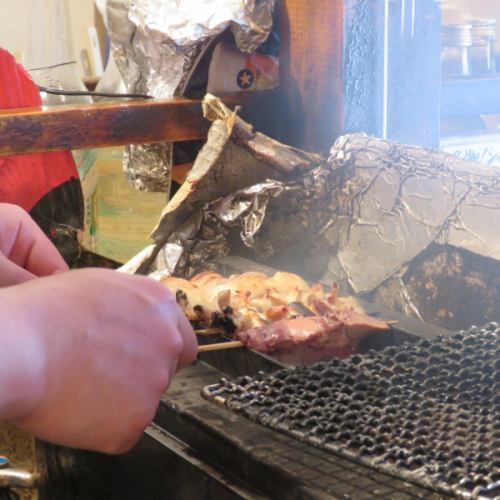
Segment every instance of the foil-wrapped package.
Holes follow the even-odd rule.
[[[110,37],[114,57],[129,92],[146,94],[160,98],[182,95],[196,65],[212,41],[226,29],[231,28],[239,49],[246,52],[251,52],[264,42],[272,29],[272,16],[275,0],[96,0],[97,7],[102,11]],[[170,187],[172,156],[171,145],[128,146],[124,161],[124,168],[138,189],[168,192]]]

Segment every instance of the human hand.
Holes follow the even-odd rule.
[[[0,287],[13,285],[27,281],[36,277],[47,276],[59,271],[67,271],[68,267],[58,251],[33,220],[26,211],[15,205],[0,203]]]
[[[0,373],[5,371],[6,378],[0,375],[0,418],[12,420],[18,426],[42,439],[67,446],[120,454],[130,448],[153,418],[159,401],[175,372],[193,361],[197,351],[196,339],[190,325],[170,292],[162,285],[145,277],[127,275],[107,270],[87,269],[58,274],[0,290],[0,316],[5,319],[0,354]],[[1,402],[10,393],[15,393],[14,400]]]

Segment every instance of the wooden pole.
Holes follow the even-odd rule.
[[[282,0],[281,5],[280,71],[281,115],[281,128],[280,139],[284,142],[303,149],[318,152],[327,152],[343,128],[343,0]]]

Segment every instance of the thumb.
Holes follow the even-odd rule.
[[[36,278],[34,274],[15,264],[0,253],[0,287],[4,287],[11,286],[26,282]]]

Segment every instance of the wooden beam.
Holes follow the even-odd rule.
[[[208,123],[203,119],[200,101],[176,98],[165,100],[148,100],[53,107],[46,109],[29,109],[7,110],[0,112],[0,155],[67,149],[79,149],[83,148],[186,140],[202,138],[207,133]]]
[[[280,89],[282,98],[280,116],[281,128],[280,139],[286,143],[310,151],[327,152],[338,135],[342,133],[344,127],[343,110],[343,29],[344,14],[343,0],[281,0],[280,72]]]
[[[0,156],[34,152],[114,146],[129,144],[142,144],[205,139],[210,123],[203,118],[201,101],[182,98],[158,99],[121,102],[111,102],[46,108],[6,110],[0,111]],[[252,106],[261,99],[269,99],[267,92],[261,93],[245,93],[226,96],[223,101],[231,106],[237,105]]]

